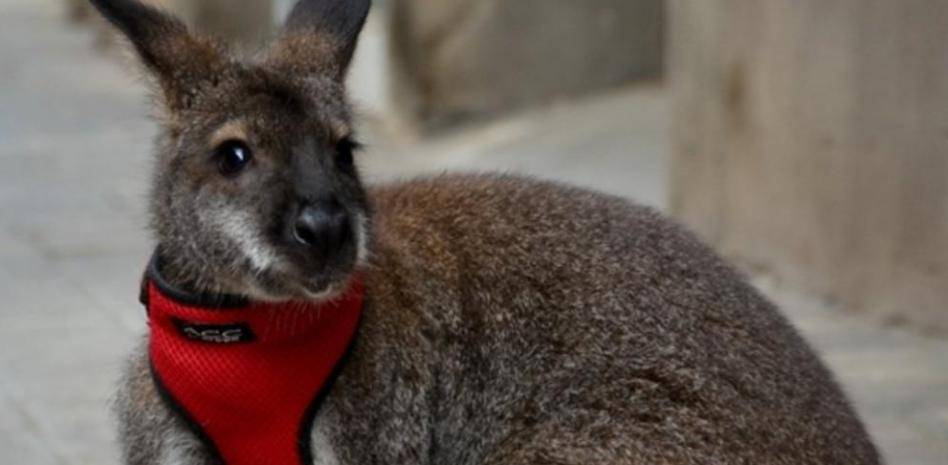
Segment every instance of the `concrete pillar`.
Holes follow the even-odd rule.
[[[841,301],[844,305],[935,331],[948,331],[948,50],[948,0],[669,0],[670,32],[668,72],[673,100],[673,146],[670,202],[673,212],[729,256]]]
[[[156,0],[167,4],[169,9],[182,15],[195,29],[221,38],[231,44],[248,51],[254,51],[263,45],[272,34],[275,26],[273,0]]]
[[[237,49],[252,52],[259,48],[271,35],[275,28],[273,0],[140,0],[159,7],[174,14],[196,30],[220,38]],[[114,41],[114,30],[98,17],[87,0],[64,0],[68,19],[75,21],[83,21],[93,17],[98,31],[98,43],[102,46],[108,46]]]
[[[392,0],[389,4],[392,14],[392,46],[393,64],[398,72],[395,93],[400,107],[429,126],[448,124],[457,120],[483,116],[610,87],[638,78],[656,76],[661,72],[663,51],[663,0]]]

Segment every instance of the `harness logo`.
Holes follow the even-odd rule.
[[[253,333],[248,325],[243,323],[230,324],[226,325],[210,325],[190,323],[180,320],[174,320],[175,325],[181,334],[188,339],[209,343],[220,344],[228,344],[252,342],[255,339]]]

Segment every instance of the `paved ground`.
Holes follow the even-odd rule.
[[[21,465],[104,465],[117,463],[106,404],[123,357],[144,326],[136,299],[137,280],[150,248],[142,207],[146,188],[150,129],[141,88],[119,66],[89,50],[90,33],[63,27],[52,0],[0,0],[0,297],[5,304],[0,312],[0,415],[0,462]],[[662,89],[650,87],[622,91],[576,104],[566,104],[422,143],[388,144],[386,136],[370,138],[372,148],[362,162],[369,178],[376,181],[447,169],[497,169],[523,171],[598,187],[662,207],[666,109]],[[929,339],[904,331],[873,326],[816,300],[759,280],[762,288],[774,296],[838,374],[893,465],[943,465],[948,463],[948,341]]]

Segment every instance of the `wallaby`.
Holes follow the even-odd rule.
[[[831,374],[773,306],[691,234],[654,211],[619,198],[558,184],[509,175],[448,175],[365,189],[352,157],[358,150],[343,81],[371,2],[367,0],[301,0],[272,47],[258,58],[238,60],[213,41],[194,35],[173,17],[133,0],[91,0],[101,13],[127,35],[157,84],[163,115],[150,203],[157,248],[141,293],[149,313],[150,336],[130,364],[117,402],[125,462],[132,465],[328,465],[405,464],[486,465],[880,464],[879,455]]]

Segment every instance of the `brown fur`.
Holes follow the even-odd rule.
[[[877,464],[881,462],[865,431],[827,370],[776,309],[691,234],[653,211],[604,194],[520,177],[489,175],[445,176],[363,190],[356,173],[338,162],[339,140],[352,137],[342,81],[364,13],[357,1],[335,9],[337,0],[305,0],[294,12],[284,42],[258,64],[232,62],[166,23],[124,1],[100,1],[100,8],[128,32],[161,84],[170,114],[161,138],[152,207],[156,234],[170,281],[196,291],[235,292],[259,298],[306,298],[306,289],[340,287],[354,272],[364,275],[367,288],[364,318],[349,358],[314,424],[314,452],[317,464],[519,465],[666,464]],[[150,378],[144,349],[132,361],[118,404],[126,462],[131,465],[205,465],[214,461],[160,399]],[[261,233],[281,224],[288,202],[313,190],[338,196],[351,217],[367,217],[358,237],[368,240],[369,256],[360,256],[359,247],[334,251],[328,264],[294,261],[277,237]],[[244,139],[257,155],[252,169],[234,178],[221,177],[206,160],[222,135]],[[276,272],[251,259],[254,246],[273,251]],[[253,241],[228,232],[228,221],[238,218]],[[170,58],[161,52],[170,39],[189,51]]]

